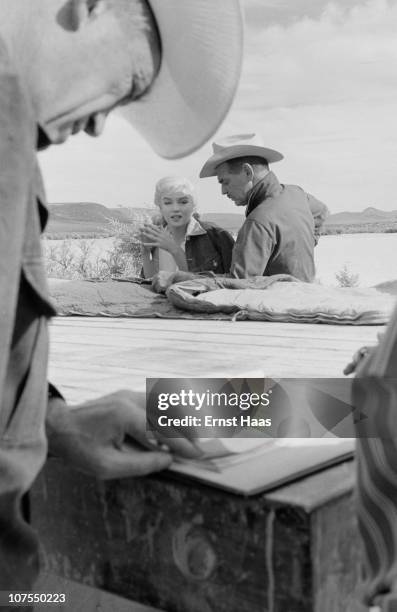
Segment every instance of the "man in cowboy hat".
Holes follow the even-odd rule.
[[[274,173],[269,170],[269,164],[283,160],[283,155],[277,151],[265,147],[259,137],[254,134],[244,134],[229,137],[213,144],[213,154],[204,165],[200,173],[201,178],[216,176],[222,188],[222,193],[234,201],[235,205],[246,207],[246,220],[239,232],[233,252],[233,258],[230,272],[233,277],[242,278],[283,273],[292,275],[301,280],[311,282],[314,278],[314,247],[317,242],[321,226],[327,215],[327,207],[311,195],[304,192],[300,187],[280,184]]]
[[[124,391],[85,404],[71,411],[57,391],[46,383],[47,345],[47,320],[55,314],[49,298],[40,254],[40,234],[46,223],[47,211],[36,159],[36,149],[64,141],[72,134],[82,131],[95,136],[101,133],[108,113],[118,105],[126,117],[158,153],[167,158],[181,157],[201,146],[219,126],[232,101],[240,72],[242,39],[242,19],[238,0],[92,0],[0,0],[0,412],[0,590],[30,590],[37,573],[38,541],[22,513],[22,500],[43,464],[47,448],[46,425],[50,451],[65,458],[75,467],[102,478],[141,475],[167,467],[173,458],[167,449],[143,450],[147,444],[143,398],[139,395]],[[170,450],[196,456],[195,446],[186,440],[170,440]]]

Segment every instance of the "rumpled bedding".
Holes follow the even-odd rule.
[[[173,305],[165,296],[154,293],[148,285],[143,283],[138,279],[133,278],[125,281],[116,280],[102,281],[74,280],[49,279],[50,294],[58,316],[110,317],[125,318],[156,318],[179,319],[199,319],[230,320],[230,316],[223,312],[211,314],[183,311]]]
[[[271,277],[258,277],[251,279],[234,279],[222,277],[200,277],[172,285],[167,292],[168,299],[175,307],[187,311],[206,314],[223,313],[233,314],[236,320],[247,320],[298,323],[315,323],[353,325],[380,325],[388,322],[396,301],[395,297],[372,288],[346,288],[326,287],[319,284],[302,282],[288,275],[276,275]]]

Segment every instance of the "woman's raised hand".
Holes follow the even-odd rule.
[[[142,227],[140,233],[140,239],[144,247],[149,248],[158,247],[174,255],[178,252],[179,248],[171,234],[166,230],[168,229],[149,223],[145,223]]]

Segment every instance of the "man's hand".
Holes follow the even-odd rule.
[[[357,368],[368,355],[370,353],[371,347],[362,347],[354,354],[351,360],[344,369],[343,372],[344,375],[349,375],[356,372]]]
[[[364,360],[370,359],[375,353],[378,345],[374,346],[366,346],[362,347],[354,354],[350,363],[345,367],[343,371],[344,375],[349,375],[353,373],[357,373]],[[378,342],[380,343],[384,337],[384,333],[377,333]]]
[[[175,273],[165,271],[161,271],[153,276],[152,281],[152,287],[155,292],[160,293],[165,293],[168,287],[172,285],[174,281]]]
[[[161,271],[154,275],[152,281],[152,288],[158,293],[165,293],[166,291],[172,284],[185,281],[194,279],[197,276],[193,273],[180,270],[179,271],[172,273],[165,271]]]
[[[72,467],[101,479],[110,479],[135,476],[142,476],[165,469],[172,463],[172,452],[185,457],[198,458],[202,452],[191,442],[184,438],[175,438],[163,440],[155,439],[151,433],[146,431],[145,394],[128,391],[120,391],[72,408],[66,405],[63,400],[54,398],[49,401],[47,421],[47,429],[50,453],[66,460]]]

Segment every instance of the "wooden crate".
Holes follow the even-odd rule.
[[[68,469],[57,460],[51,460],[32,491],[32,518],[42,540],[45,571],[77,582],[109,591],[126,598],[170,612],[334,612],[346,609],[359,580],[360,554],[352,498],[353,462],[346,462],[266,494],[245,498],[191,482],[175,479],[168,474],[148,478],[101,483]]]

